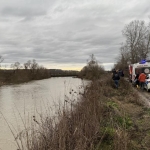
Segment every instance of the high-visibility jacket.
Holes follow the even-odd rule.
[[[146,76],[144,73],[141,73],[139,76],[138,80],[141,82],[145,82]]]

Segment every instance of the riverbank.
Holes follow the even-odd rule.
[[[143,105],[141,99],[138,95],[136,91],[132,88],[130,84],[122,79],[120,85],[119,89],[114,89],[112,80],[109,75],[105,75],[102,80],[93,81],[89,86],[84,89],[84,93],[79,93],[81,98],[77,104],[71,105],[74,103],[70,103],[70,111],[65,107],[61,112],[60,108],[57,113],[58,115],[58,119],[49,117],[40,117],[42,119],[36,119],[39,118],[33,115],[32,129],[25,131],[24,135],[21,139],[26,143],[26,149],[39,150],[47,149],[54,150],[52,149],[59,150],[81,150],[85,149],[94,150],[131,150],[135,149],[137,150],[146,149],[144,150],[150,149],[150,109]],[[64,106],[66,106],[69,102],[65,100]]]

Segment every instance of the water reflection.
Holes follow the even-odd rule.
[[[84,84],[81,79],[69,77],[66,78],[52,78],[43,80],[35,81],[28,83],[0,87],[0,112],[3,114],[10,125],[15,127],[15,129],[20,130],[23,128],[23,124],[22,120],[26,121],[27,118],[32,118],[33,115],[36,115],[37,112],[42,113],[40,112],[45,113],[48,106],[52,108],[53,113],[54,111],[55,106],[54,108],[53,106],[58,104],[58,102],[62,104],[63,106],[64,100],[64,99],[69,97],[71,99],[76,101],[78,96],[79,91],[79,87]],[[0,117],[0,149],[5,150],[16,150],[16,144],[7,124],[4,120],[4,119],[1,114]]]

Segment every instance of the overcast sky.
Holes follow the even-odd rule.
[[[134,20],[144,20],[148,23],[149,22],[150,10],[149,8],[150,4],[150,0],[0,0],[0,54],[4,59],[3,66],[5,63],[7,68],[13,63],[18,61],[22,64],[30,60],[34,59],[41,65],[45,66],[46,68],[75,69],[80,70],[86,63],[89,55],[94,54],[98,62],[102,62],[106,70],[110,69],[115,62],[119,52],[120,44],[125,40],[122,35],[122,31],[125,25]]]

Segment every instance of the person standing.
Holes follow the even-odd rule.
[[[139,72],[137,72],[135,78],[134,83],[135,81],[135,85],[138,89],[139,85],[139,78],[138,80],[139,76]]]
[[[146,75],[142,72],[139,76],[138,78],[140,86],[141,89],[144,90],[144,86],[146,77]]]
[[[118,73],[120,77],[124,77],[124,74],[122,69],[120,69],[119,68]]]
[[[112,78],[114,81],[115,87],[118,89],[120,77],[118,71],[117,69],[117,72],[114,68],[112,75],[113,73]]]

